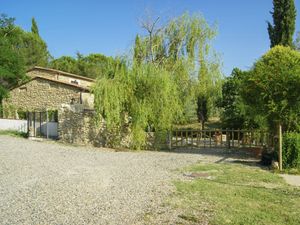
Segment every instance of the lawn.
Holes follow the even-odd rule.
[[[176,181],[175,184],[177,190],[168,202],[173,208],[183,213],[179,217],[185,220],[189,224],[197,224],[203,222],[203,220],[208,220],[210,224],[243,224],[284,225],[296,225],[300,224],[300,189],[292,187],[285,183],[283,179],[276,174],[271,173],[258,168],[233,164],[197,164],[184,170],[184,173],[193,173],[199,176],[205,176],[201,178],[192,178],[185,181]]]

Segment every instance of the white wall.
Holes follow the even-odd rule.
[[[58,136],[58,130],[57,132],[58,127],[58,123],[56,122],[47,122],[49,123],[43,122],[40,125],[39,121],[36,121],[35,125],[35,133],[30,134],[33,136],[39,137],[40,136],[52,138],[57,138]],[[31,124],[31,129],[33,129],[34,127],[33,120]]]
[[[4,119],[0,119],[0,130],[11,130],[23,132],[27,132],[27,120],[20,120]]]
[[[43,124],[42,122],[42,127],[41,131],[44,136],[47,136],[47,131],[48,133],[48,137],[58,137],[58,123],[56,122],[48,122],[48,125],[45,121]],[[39,132],[39,128],[36,128],[37,132]]]
[[[4,119],[0,119],[0,130],[10,130],[22,132],[27,132],[27,120],[20,120]],[[54,137],[58,137],[58,123],[56,122],[48,122],[48,124],[45,122],[43,122],[41,128],[41,133],[45,136],[47,136],[47,131],[48,133],[48,137],[52,138]],[[36,123],[36,133],[37,135],[40,131],[40,125],[37,121]]]

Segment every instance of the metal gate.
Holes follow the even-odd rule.
[[[54,111],[33,112],[27,112],[27,120],[28,136],[31,137],[35,137],[57,139],[58,137],[58,115],[56,110]]]

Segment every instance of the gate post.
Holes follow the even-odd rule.
[[[33,125],[34,124],[33,117],[33,113],[28,111],[27,113],[28,115],[28,119],[27,117],[28,123],[27,127],[28,131],[28,138],[31,138],[35,136]]]
[[[48,111],[46,108],[46,137],[48,140],[48,123],[49,119],[48,115]]]
[[[172,150],[172,136],[171,132],[173,131],[168,131],[168,139],[167,137],[168,141],[168,146],[169,150]]]
[[[231,145],[230,147],[230,136],[228,135],[229,133],[228,128],[226,128],[226,138],[227,146],[230,150]]]

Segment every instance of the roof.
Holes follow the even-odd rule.
[[[57,74],[60,75],[60,74],[63,75],[74,78],[76,78],[92,82],[95,82],[95,80],[90,78],[74,74],[58,70],[54,69],[41,67],[37,66],[34,67],[26,71],[29,72],[36,70],[44,71]]]
[[[40,79],[54,82],[59,83],[70,86],[77,88],[81,90],[88,91],[90,91],[90,89],[85,87],[70,83],[54,79],[47,78],[40,76],[36,76],[27,81],[21,84],[16,87],[12,88],[11,90],[18,88],[21,86],[26,84],[36,79]]]

